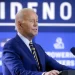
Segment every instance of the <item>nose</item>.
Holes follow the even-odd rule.
[[[38,21],[34,21],[34,26],[38,26]]]

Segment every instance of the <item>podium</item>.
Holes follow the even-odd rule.
[[[58,75],[75,75],[75,70],[65,70],[63,71]]]

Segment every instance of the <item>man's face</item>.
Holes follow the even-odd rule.
[[[34,36],[38,33],[38,17],[35,12],[28,12],[30,13],[26,13],[28,14],[24,16],[23,19],[22,24],[21,22],[22,30],[23,34],[27,36],[33,37]]]

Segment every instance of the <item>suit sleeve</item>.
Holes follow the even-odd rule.
[[[48,70],[52,69],[51,70],[53,69],[61,71],[64,70],[71,70],[73,69],[69,67],[58,63],[58,62],[51,57],[50,57],[46,54],[45,53],[46,59],[46,69]]]
[[[7,66],[7,67],[9,70],[11,74],[12,75],[42,75],[42,72],[35,71],[31,71],[27,70],[24,68],[19,56],[12,50],[4,50],[3,52],[2,61],[5,66]]]
[[[63,71],[64,70],[75,70],[69,67],[58,63],[56,60],[49,56],[44,52],[45,50],[39,45],[42,50],[43,50],[45,57],[45,66],[46,64],[45,68],[46,66],[46,71],[55,70]]]

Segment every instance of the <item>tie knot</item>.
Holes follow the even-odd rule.
[[[32,42],[30,42],[29,45],[31,49],[31,50],[35,50],[35,47],[34,47]]]
[[[33,44],[31,41],[29,44],[30,47],[34,45]]]

